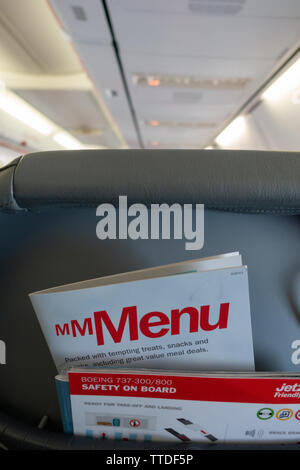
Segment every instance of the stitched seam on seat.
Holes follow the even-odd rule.
[[[300,214],[300,207],[293,207],[281,208],[277,207],[265,209],[258,209],[246,207],[219,206],[208,204],[205,208],[212,210],[217,210],[231,212],[241,213],[264,214],[276,214],[280,215],[289,214],[289,215],[296,214]],[[81,201],[78,203],[74,202],[70,202],[66,200],[43,200],[38,199],[30,202],[42,202],[46,204],[54,204],[63,208],[67,206],[71,208],[72,207],[74,208],[95,207],[96,204],[100,204],[100,201],[91,202],[87,202]],[[0,205],[0,210],[9,207],[11,207],[10,204]]]

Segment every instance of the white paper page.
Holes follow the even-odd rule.
[[[59,372],[69,366],[127,367],[193,370],[254,370],[254,362],[248,288],[247,267],[238,267],[191,273],[148,279],[73,291],[38,294],[30,296],[45,337]],[[227,327],[219,327],[222,304],[229,304]],[[205,306],[209,306],[209,322],[211,328],[202,325],[205,314]],[[184,313],[176,320],[174,310],[179,312],[187,308],[192,308],[191,313]],[[97,317],[99,311],[104,312],[105,319]]]

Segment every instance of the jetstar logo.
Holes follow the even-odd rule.
[[[139,320],[137,306],[123,307],[118,326],[114,325],[107,311],[103,310],[94,312],[93,316],[84,318],[80,324],[78,320],[71,320],[70,322],[62,324],[55,324],[56,336],[63,336],[67,335],[75,337],[89,335],[96,335],[97,345],[104,346],[104,326],[115,343],[121,343],[124,333],[126,327],[129,332],[129,337],[131,341],[137,341],[141,334],[149,338],[158,338],[162,337],[168,333],[172,335],[179,335],[181,331],[181,318],[187,315],[189,319],[189,332],[194,333],[201,331],[211,331],[217,329],[226,329],[228,324],[229,308],[229,303],[220,303],[219,317],[216,323],[210,323],[210,305],[201,306],[199,310],[194,307],[187,307],[183,309],[172,309],[169,316],[163,312],[157,311],[151,312],[144,314]]]
[[[289,384],[284,383],[279,387],[277,387],[275,393],[274,392],[274,397],[300,397],[300,385],[299,383]]]
[[[300,392],[300,384],[296,383],[292,385],[284,383],[281,387],[276,388],[276,391],[279,392],[292,392],[292,391],[296,392]]]

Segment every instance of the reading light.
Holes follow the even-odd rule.
[[[159,126],[160,122],[157,120],[152,120],[151,122],[150,120],[150,125],[153,126]]]
[[[262,98],[266,100],[276,101],[283,97],[287,93],[300,85],[300,58],[295,63],[288,68],[275,82],[271,84],[267,90],[263,93]]]
[[[158,79],[152,78],[154,79],[148,79],[148,85],[153,87],[161,85],[160,84],[160,80]]]
[[[50,121],[22,99],[15,94],[9,91],[2,87],[0,95],[0,109],[6,112],[15,118],[44,135],[49,135],[53,132],[54,128]]]
[[[70,135],[64,132],[61,132],[54,134],[53,139],[62,146],[67,149],[72,150],[81,149],[85,148],[78,140],[74,138]]]
[[[229,145],[235,140],[240,137],[240,135],[244,132],[246,124],[244,116],[240,116],[233,121],[219,134],[215,140],[217,144],[223,147],[225,147]]]

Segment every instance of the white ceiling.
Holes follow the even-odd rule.
[[[78,140],[87,145],[117,148],[124,147],[125,142],[120,131],[97,89],[93,85],[82,65],[81,60],[68,35],[62,28],[54,11],[46,0],[0,0],[0,80],[4,82],[7,87],[16,93],[59,126],[74,135]],[[26,141],[28,149],[62,148],[48,138],[36,135],[34,131],[15,120],[0,113],[0,122],[4,123],[0,130],[0,139],[6,139],[10,142],[14,134],[16,144]],[[95,29],[103,16],[93,17]],[[66,4],[63,0],[59,2],[60,7]],[[92,35],[89,39],[94,40]],[[101,39],[101,35],[96,38]]]
[[[300,0],[171,0],[106,0],[108,12],[130,96],[130,103],[124,89],[117,57],[112,42],[112,36],[102,4],[99,0],[50,0],[96,86],[102,94],[124,137],[130,146],[139,147],[139,141],[130,105],[133,109],[144,146],[158,148],[201,147],[205,146],[269,76],[291,52],[300,40]],[[163,77],[168,76],[180,76],[216,79],[248,79],[245,88],[235,90],[209,89],[205,88],[193,89],[178,87],[152,87],[135,84],[133,78],[135,74]],[[107,89],[114,89],[118,95],[114,98],[106,98]],[[145,125],[145,121],[157,120],[160,126]],[[201,123],[215,123],[214,127],[202,128]],[[195,123],[199,123],[199,128],[195,129]]]
[[[287,0],[283,1],[260,1],[246,0],[240,14],[233,15],[227,14],[214,15],[196,14],[192,12],[187,8],[189,1],[175,0],[170,1],[164,0],[157,1],[137,0],[112,0],[108,2],[122,54],[141,53],[146,54],[151,62],[150,56],[157,55],[180,57],[238,59],[276,59],[286,47],[291,47],[298,38],[299,30],[300,4]],[[272,14],[273,4],[281,4],[281,16]],[[261,10],[265,13],[266,7],[265,3],[269,4],[269,15],[261,14]],[[288,8],[292,2],[294,8]],[[218,3],[211,0],[209,3]]]
[[[80,72],[81,68],[75,53],[72,50],[58,27],[54,15],[49,14],[49,8],[46,1],[26,0],[0,0],[0,70],[33,73],[62,74]]]
[[[174,145],[178,142],[202,146],[206,144],[225,120],[230,118],[257,88],[277,65],[285,54],[292,49],[300,38],[300,1],[263,0],[216,0],[171,1],[163,0],[110,0],[108,4],[123,63],[134,104],[139,120],[150,119],[161,121],[175,117],[180,121],[210,120],[216,123],[216,128],[198,132],[178,128],[176,133],[174,129],[146,128],[140,127],[144,142],[159,141],[161,146]],[[242,91],[198,89],[201,97],[193,102],[188,100],[188,93],[195,95],[195,90],[154,87],[135,86],[132,79],[133,73],[143,73],[151,75],[178,75],[217,78],[249,78],[248,84]],[[178,103],[174,97],[179,92],[186,97],[187,103]],[[230,13],[235,6],[235,14]]]
[[[122,148],[127,145],[133,148],[199,148],[206,146],[259,88],[281,65],[300,44],[300,0],[106,0],[110,24],[101,0],[0,0],[0,72],[21,96],[85,144]],[[153,87],[134,83],[134,74],[172,78],[181,77],[216,80],[225,79],[247,79],[245,86],[238,89],[222,89],[205,87],[161,86]],[[159,125],[151,126],[150,121],[158,121]],[[39,76],[40,82],[33,78]]]

